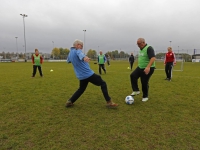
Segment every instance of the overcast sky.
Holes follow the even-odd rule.
[[[181,51],[193,53],[194,48],[200,54],[200,0],[0,0],[0,52],[17,52],[16,39],[17,36],[18,52],[25,52],[24,46],[24,34],[23,17],[19,14],[25,14],[29,16],[25,18],[26,52],[33,52],[35,48],[38,48],[40,52],[46,53],[50,53],[54,47],[70,48],[75,39],[79,39],[84,41],[84,30],[86,30],[85,35],[85,52],[89,49],[100,50],[104,52],[115,50],[124,51],[128,53],[138,51],[138,48],[136,42],[139,37],[143,37],[149,45],[152,45],[156,52],[162,51],[165,52],[170,43],[174,51]]]

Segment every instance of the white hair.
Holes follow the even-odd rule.
[[[79,44],[83,46],[83,42],[80,40],[76,39],[73,44],[74,48],[75,47]]]

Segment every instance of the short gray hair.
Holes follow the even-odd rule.
[[[145,39],[143,38],[138,38],[138,41],[143,42],[145,43]]]
[[[74,48],[75,47],[79,44],[83,46],[83,42],[80,40],[76,39],[73,44]]]

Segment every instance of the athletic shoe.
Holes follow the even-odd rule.
[[[169,80],[169,78],[165,78],[164,80]]]
[[[171,81],[171,79],[168,79],[168,81]]]
[[[109,108],[115,108],[119,105],[111,101],[108,101],[106,106]]]
[[[140,91],[133,91],[132,94],[129,95],[134,96],[140,94]]]
[[[144,102],[148,101],[148,100],[147,96],[146,98],[143,98],[142,101]]]
[[[66,107],[70,107],[74,105],[73,104],[69,99],[66,103]]]

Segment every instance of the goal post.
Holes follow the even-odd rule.
[[[176,65],[173,66],[173,71],[183,71],[184,67],[184,60],[183,59],[179,59],[177,60],[176,61]],[[162,59],[156,59],[155,63],[156,67],[155,66],[156,70],[165,70],[164,60]]]

